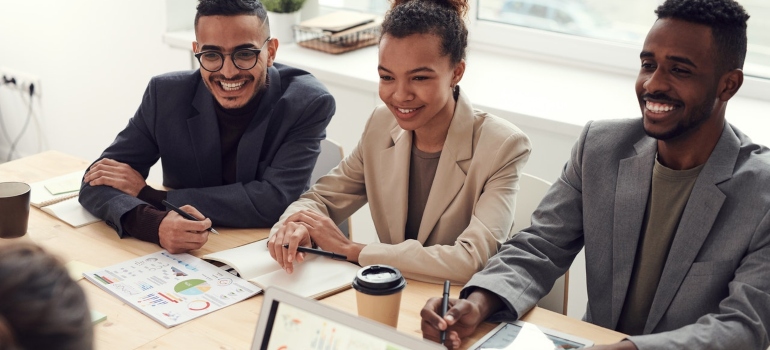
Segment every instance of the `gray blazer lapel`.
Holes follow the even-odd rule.
[[[382,203],[394,203],[393,207],[389,208],[387,218],[389,234],[391,241],[382,243],[402,242],[405,238],[405,227],[407,212],[409,166],[412,143],[412,132],[403,130],[399,126],[395,126],[391,131],[391,135],[394,145],[382,151],[380,157],[378,165],[382,171],[377,175],[381,175],[382,189],[383,196],[389,197],[382,200]]]
[[[258,169],[260,157],[266,134],[271,118],[279,118],[282,116],[272,116],[274,104],[281,96],[282,87],[280,77],[278,70],[273,67],[269,67],[267,71],[269,75],[270,83],[266,91],[261,98],[257,112],[244,133],[239,142],[237,154],[236,169],[236,180],[244,183],[253,180]]]
[[[687,203],[678,227],[656,292],[645,327],[644,333],[649,333],[655,328],[668,308],[707,237],[725,199],[724,193],[716,186],[731,178],[740,147],[740,141],[731,128],[726,125],[721,137],[711,155],[701,171],[697,179]]]
[[[420,243],[424,244],[430,235],[441,216],[460,191],[466,179],[466,169],[461,168],[459,162],[472,158],[473,144],[473,112],[471,104],[467,97],[461,91],[441,154],[434,181],[431,188],[421,222],[417,238]]]
[[[613,232],[612,306],[611,312],[612,318],[611,323],[613,327],[617,324],[625,299],[634,263],[641,229],[650,190],[653,165],[657,147],[656,140],[647,137],[634,144],[637,155],[620,161],[615,197]]]
[[[192,104],[198,113],[187,120],[188,130],[193,141],[193,149],[201,177],[201,187],[221,184],[222,179],[221,166],[221,149],[218,125],[214,107],[214,99],[203,82],[200,81],[194,98]]]

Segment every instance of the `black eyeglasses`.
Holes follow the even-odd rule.
[[[202,68],[210,72],[217,72],[223,68],[225,56],[230,56],[235,67],[242,70],[248,70],[253,68],[257,64],[259,56],[266,43],[270,41],[272,38],[268,37],[263,44],[261,48],[246,48],[237,50],[229,54],[224,54],[218,51],[204,51],[197,53],[194,55],[198,60]]]

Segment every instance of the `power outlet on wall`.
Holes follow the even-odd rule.
[[[25,92],[29,94],[32,88],[32,93],[37,97],[41,97],[41,84],[40,80],[37,76],[17,71],[3,67],[0,67],[0,86]]]

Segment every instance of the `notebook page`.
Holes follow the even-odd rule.
[[[293,274],[289,274],[282,269],[254,278],[248,280],[263,289],[273,286],[279,287],[304,297],[318,298],[333,292],[349,288],[360,267],[352,263],[319,256],[314,257],[294,266]]]
[[[66,200],[40,208],[45,212],[63,221],[76,228],[92,223],[102,221],[93,215],[84,208],[82,206],[78,201],[78,197],[73,197]]]
[[[238,271],[240,277],[246,280],[278,270],[282,271],[280,265],[271,257],[267,248],[267,240],[262,240],[238,247],[205,255],[200,258],[217,261],[227,264]]]

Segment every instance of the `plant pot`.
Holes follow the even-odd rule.
[[[294,42],[294,31],[293,26],[300,22],[300,13],[299,11],[291,13],[279,13],[267,11],[270,27],[271,37],[279,39],[279,44],[286,44]]]

